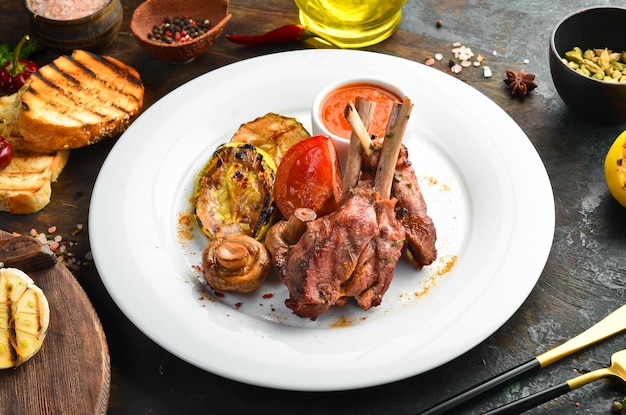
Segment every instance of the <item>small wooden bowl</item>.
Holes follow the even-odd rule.
[[[31,0],[25,0],[24,5],[30,17],[31,28],[43,44],[53,48],[65,51],[70,51],[76,49],[84,49],[94,51],[99,51],[110,45],[116,38],[122,24],[123,16],[123,8],[120,0],[109,0],[102,8],[87,16],[66,20],[56,19],[52,16],[38,14],[34,12]]]
[[[147,0],[138,7],[133,14],[130,26],[136,40],[142,49],[153,57],[164,61],[178,63],[185,63],[190,61],[207,50],[222,33],[225,26],[232,16],[228,11],[229,0]],[[148,39],[148,35],[152,32],[153,27],[163,23],[164,18],[177,16],[189,17],[198,20],[209,19],[211,27],[208,32],[188,42],[167,44]]]

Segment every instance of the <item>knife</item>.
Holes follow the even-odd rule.
[[[54,253],[48,245],[42,243],[36,239],[29,236],[20,235],[4,239],[0,239],[0,268],[17,268],[27,273],[37,271],[51,267],[57,263],[57,259]]]
[[[542,354],[538,355],[532,359],[472,387],[426,410],[418,415],[436,415],[443,414],[470,400],[478,397],[505,383],[509,382],[522,376],[540,370],[561,359],[600,341],[604,340],[626,329],[626,305],[623,305],[600,321],[583,332],[560,345]]]

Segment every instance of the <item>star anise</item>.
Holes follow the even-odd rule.
[[[504,81],[508,89],[511,89],[511,93],[522,97],[537,87],[537,84],[534,82],[535,76],[534,74],[526,74],[524,67],[517,73],[507,70],[506,73],[507,77]]]

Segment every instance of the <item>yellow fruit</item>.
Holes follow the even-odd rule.
[[[626,207],[626,130],[619,135],[610,148],[605,159],[605,166],[604,164],[606,182],[609,190],[612,195],[622,206]]]
[[[50,311],[47,300],[43,292],[25,272],[14,268],[1,268],[0,273],[0,369],[16,367],[25,362],[39,351],[43,343],[48,328]]]

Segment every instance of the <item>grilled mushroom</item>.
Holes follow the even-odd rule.
[[[266,249],[262,243],[250,236],[238,234],[239,235],[227,235],[210,241],[203,253],[202,261],[204,278],[210,287],[219,291],[229,291],[241,293],[248,293],[258,288],[268,275],[270,268],[270,259]]]

